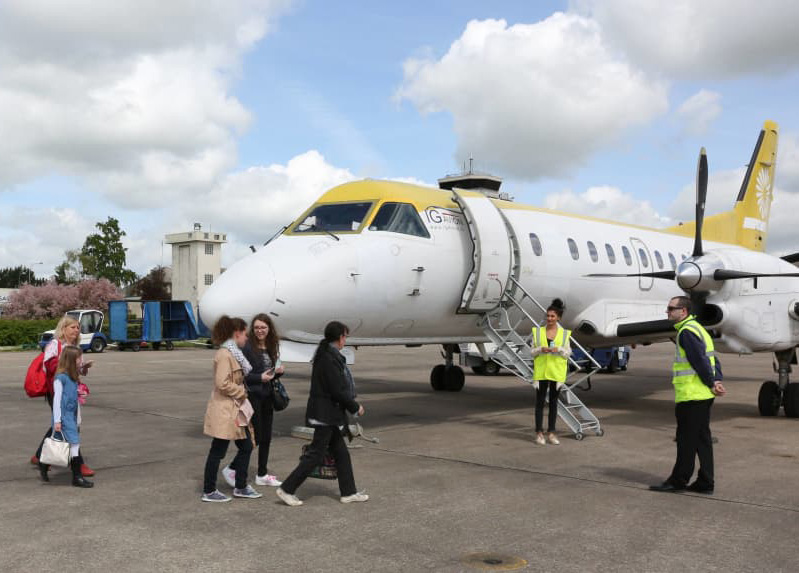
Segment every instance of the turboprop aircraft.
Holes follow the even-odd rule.
[[[443,345],[445,363],[432,368],[431,383],[435,389],[461,390],[465,374],[452,360],[459,343],[494,341],[503,324],[491,324],[501,310],[505,313],[504,330],[528,335],[535,316],[543,318],[543,307],[556,296],[567,302],[562,322],[581,343],[594,347],[673,340],[676,331],[665,318],[666,301],[684,291],[693,299],[696,314],[712,333],[717,351],[742,354],[774,352],[778,380],[762,384],[758,404],[762,415],[775,415],[783,404],[787,416],[799,417],[799,384],[790,383],[789,376],[799,342],[799,275],[794,265],[797,255],[780,258],[764,253],[772,195],[778,135],[777,124],[765,121],[732,211],[704,218],[708,163],[703,150],[698,163],[696,221],[664,229],[648,228],[519,204],[499,194],[497,178],[472,173],[440,180],[441,189],[388,181],[367,180],[343,184],[326,192],[297,219],[264,246],[227,269],[208,290],[198,305],[204,323],[212,324],[223,314],[249,319],[258,312],[271,313],[282,336],[282,357],[309,360],[327,322],[338,319],[350,327],[349,345]]]

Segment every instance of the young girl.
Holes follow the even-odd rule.
[[[80,440],[79,429],[81,421],[81,416],[78,387],[79,381],[79,361],[81,357],[81,349],[76,346],[65,346],[59,358],[53,385],[53,413],[52,420],[53,434],[60,433],[70,445],[70,464],[73,476],[72,482],[73,486],[84,488],[91,488],[94,484],[82,476],[81,469],[83,460],[80,454]],[[49,466],[39,463],[41,476],[44,481],[49,481],[48,472]]]

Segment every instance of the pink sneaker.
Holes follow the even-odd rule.
[[[282,481],[278,480],[276,476],[267,474],[263,476],[256,476],[255,483],[258,485],[276,487],[282,486]]]

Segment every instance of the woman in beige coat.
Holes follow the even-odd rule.
[[[246,324],[242,319],[222,316],[214,326],[212,338],[220,347],[214,358],[214,386],[207,406],[204,423],[204,433],[214,438],[205,464],[204,485],[202,501],[213,502],[227,502],[231,499],[217,490],[216,482],[220,464],[226,453],[230,441],[234,440],[239,451],[230,465],[236,472],[236,482],[233,492],[234,497],[253,499],[261,497],[247,482],[247,473],[253,445],[252,438],[252,427],[248,420],[244,422],[239,414],[241,410],[247,411],[247,388],[244,383],[244,377],[253,369],[240,350],[247,341]]]

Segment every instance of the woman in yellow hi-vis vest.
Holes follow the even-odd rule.
[[[536,435],[535,444],[545,445],[548,440],[550,444],[558,445],[559,441],[555,433],[559,392],[568,375],[568,359],[571,353],[570,342],[570,331],[557,326],[565,309],[563,302],[556,297],[547,309],[546,326],[533,328],[532,355],[534,359],[533,368],[533,378],[536,383],[536,400],[535,415]],[[547,389],[549,396],[548,435],[545,441],[543,427],[543,413]]]

